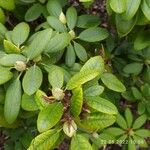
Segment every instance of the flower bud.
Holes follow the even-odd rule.
[[[52,94],[55,98],[57,100],[62,100],[63,99],[65,95],[63,90],[59,88],[53,88],[52,90]]]
[[[62,11],[59,17],[59,20],[64,24],[66,24],[67,23],[66,18],[63,12]]]
[[[72,120],[71,123],[67,122],[64,123],[63,128],[64,133],[68,136],[71,137],[76,133],[77,127],[76,123]]]
[[[26,70],[26,66],[25,62],[21,61],[16,61],[15,65],[14,65],[16,70],[20,71],[21,72],[25,70]]]
[[[74,30],[70,30],[69,33],[71,37],[71,39],[74,39],[76,36]]]

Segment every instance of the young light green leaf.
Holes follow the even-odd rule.
[[[148,20],[150,20],[150,6],[148,4],[147,0],[143,0],[142,3],[141,8],[143,13]]]
[[[113,11],[117,13],[123,13],[126,9],[126,1],[124,0],[110,0],[110,5]]]
[[[61,5],[58,0],[49,0],[47,4],[47,9],[50,14],[50,15],[54,16],[59,17],[60,13],[61,15],[62,9]]]
[[[45,52],[50,53],[58,52],[58,51],[62,50],[69,45],[71,38],[70,34],[68,33],[60,33],[62,34],[58,34],[53,37],[48,44],[45,50]]]
[[[116,122],[121,128],[126,129],[128,128],[126,120],[124,119],[122,115],[119,114],[118,113]]]
[[[75,8],[73,7],[69,7],[66,13],[67,24],[70,30],[71,30],[76,26],[77,18],[77,12]]]
[[[38,110],[38,107],[35,101],[34,95],[32,95],[30,96],[24,93],[22,96],[21,105],[22,109],[23,109],[27,111],[34,111]]]
[[[0,3],[0,7],[4,8],[5,9],[10,11],[14,10],[15,6],[15,1],[14,0],[10,0],[4,1],[6,0],[1,0]]]
[[[44,30],[39,32],[35,38],[34,38],[32,42],[29,46],[25,48],[24,52],[28,58],[29,59],[31,60],[36,57],[40,55],[43,50],[44,52],[44,50],[49,42],[51,38],[52,34],[52,29],[48,28],[50,29],[46,29]]]
[[[104,68],[104,61],[101,56],[96,56],[91,58],[90,58],[83,66],[80,71],[80,72],[88,70],[97,70],[101,76],[102,72],[103,74]]]
[[[0,8],[0,23],[3,23],[4,24],[6,20],[6,19],[3,9]]]
[[[126,108],[125,112],[125,116],[127,124],[130,129],[131,125],[132,127],[133,117],[131,110],[128,108]]]
[[[136,119],[134,123],[133,124],[133,129],[137,129],[143,126],[147,119],[147,117],[144,113],[144,115],[142,115]]]
[[[59,137],[59,132],[54,129],[52,130],[50,130],[43,133],[35,137],[32,141],[29,148],[26,150],[36,150],[34,149],[39,150],[47,150],[51,149],[56,142]]]
[[[150,137],[150,131],[147,129],[140,129],[136,131],[135,130],[135,134],[138,136],[142,137],[143,138]]]
[[[94,85],[84,90],[84,96],[87,96],[85,97],[90,96],[98,96],[103,93],[104,89],[104,87],[99,85]]]
[[[88,56],[87,55],[85,48],[83,46],[76,42],[74,42],[74,49],[78,58],[82,61],[85,62],[86,61]]]
[[[57,31],[60,32],[66,32],[67,30],[67,29],[63,23],[57,18],[53,16],[48,16],[47,19],[48,24]]]
[[[80,149],[85,150],[93,150],[93,149],[87,138],[80,134],[76,134],[72,139],[71,142],[71,146],[70,150],[82,150]]]
[[[94,15],[90,15],[84,14],[86,15],[82,15],[78,17],[77,23],[77,27],[82,28],[96,27],[97,26],[100,24],[100,20],[98,16]]]
[[[4,40],[4,48],[6,53],[20,53],[21,52],[20,48],[15,45],[11,42],[7,40]]]
[[[17,79],[13,81],[9,86],[6,93],[4,108],[4,115],[6,119],[6,121],[10,124],[11,124],[16,120],[19,113],[21,100],[21,92],[22,94],[21,87],[21,83],[19,79]]]
[[[62,104],[57,102],[58,103],[54,103],[46,107],[42,110],[41,111],[38,116],[37,123],[37,127],[39,132],[44,132],[48,130],[57,124],[57,122],[61,119],[63,112],[63,106]]]
[[[83,102],[83,92],[82,87],[78,87],[72,90],[73,95],[71,99],[71,113],[72,113],[74,117],[76,117],[81,113]]]
[[[11,67],[15,65],[16,61],[21,61],[26,62],[26,57],[22,56],[24,55],[18,54],[8,54],[4,55],[1,59],[0,57],[0,65],[4,66]]]
[[[114,136],[119,136],[124,134],[126,132],[124,130],[116,127],[112,127],[105,129],[105,133],[107,133]]]
[[[1,66],[0,67],[0,85],[5,83],[10,80],[13,76],[13,75],[12,71],[11,73],[9,68],[5,68]]]
[[[86,97],[86,101],[89,106],[94,109],[100,112],[108,114],[115,114],[115,116],[118,112],[116,106],[108,100],[105,99],[98,96],[93,96],[89,97]]]
[[[104,84],[110,89],[117,92],[125,92],[126,90],[125,86],[120,82],[122,81],[119,81],[117,77],[110,73],[104,73],[101,75],[101,79]]]
[[[62,72],[63,71],[58,68],[54,68],[56,69],[54,70],[50,73],[49,72],[48,78],[49,82],[53,88],[62,88],[64,80],[64,73]]]
[[[134,97],[139,100],[143,99],[142,98],[142,94],[136,87],[132,87],[131,89]]]
[[[107,38],[108,36],[109,35],[107,30],[103,28],[97,27],[91,27],[93,28],[89,28],[85,30],[80,33],[79,38],[84,41],[91,42],[96,42],[101,41]]]
[[[70,44],[67,48],[65,59],[65,62],[68,67],[72,67],[74,65],[76,58],[75,52],[73,46]]]
[[[127,0],[126,3],[127,7],[125,13],[124,11],[123,17],[125,20],[129,20],[133,18],[137,11],[140,5],[141,1],[142,0],[137,0],[135,1],[131,0]]]
[[[17,24],[13,30],[12,35],[12,40],[15,45],[19,47],[19,46],[25,42],[29,35],[30,29],[29,25],[27,23],[21,22],[23,23],[19,23],[18,26]]]
[[[23,78],[23,82],[22,83],[24,91],[26,94],[31,95],[35,93],[39,88],[41,85],[43,76],[42,73],[41,69],[37,66],[33,65],[35,66],[30,67]]]
[[[67,89],[70,90],[80,86],[81,85],[95,78],[99,75],[99,72],[98,72],[94,70],[86,70],[88,71],[84,71],[76,74],[68,81],[67,85]]]

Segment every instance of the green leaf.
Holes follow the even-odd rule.
[[[78,87],[72,90],[73,95],[71,99],[71,112],[75,118],[76,117],[80,115],[78,114],[80,114],[82,110],[83,100],[83,92],[82,87]]]
[[[129,20],[133,18],[137,11],[140,5],[141,1],[142,0],[137,0],[135,1],[131,0],[127,0],[126,3],[127,6],[125,7],[127,7],[125,13],[124,11],[123,17],[125,20]]]
[[[58,52],[58,51],[62,50],[69,45],[71,38],[70,34],[68,33],[63,33],[59,34],[56,34],[50,41],[47,46],[45,50],[45,52],[50,53]]]
[[[104,84],[110,89],[117,92],[125,92],[126,90],[125,86],[117,79],[117,77],[110,73],[104,73],[101,75],[101,79]]]
[[[115,116],[118,112],[116,106],[108,100],[105,99],[98,96],[93,96],[89,97],[86,97],[86,101],[89,106],[94,109],[100,112],[108,114],[115,114]]]
[[[87,138],[80,134],[76,134],[72,139],[71,142],[71,146],[70,150],[93,150],[93,149]]]
[[[113,11],[117,13],[123,13],[126,9],[126,1],[124,0],[110,0],[110,5]]]
[[[116,127],[112,127],[105,129],[105,131],[103,132],[110,134],[114,136],[119,136],[124,134],[126,132],[124,130]]]
[[[93,131],[94,129],[94,131],[98,129],[102,129],[112,125],[116,120],[116,117],[113,115],[104,114],[100,113],[92,113],[88,115],[87,114],[86,119],[81,120],[81,122],[80,122],[82,126],[81,127],[90,130],[88,131]]]
[[[17,24],[13,30],[12,35],[12,39],[13,43],[19,47],[19,46],[25,42],[29,35],[30,29],[29,25],[27,23],[21,22],[23,23],[19,23],[18,26]]]
[[[4,115],[6,119],[6,121],[10,124],[11,124],[16,120],[19,113],[21,100],[21,83],[19,79],[17,79],[13,81],[9,86],[6,92],[5,102],[4,107]]]
[[[133,129],[137,129],[143,126],[147,119],[146,115],[144,115],[146,114],[142,115],[136,119],[134,123],[133,124]]]
[[[74,49],[78,58],[82,61],[85,62],[86,61],[88,56],[87,57],[87,53],[84,47],[78,43],[76,42],[74,42]]]
[[[134,97],[139,100],[143,99],[142,98],[142,94],[136,87],[132,87],[131,89]]]
[[[148,20],[150,20],[150,6],[148,1],[147,0],[143,0],[142,3],[141,8],[143,13]]]
[[[1,59],[0,57],[0,65],[5,66],[11,67],[15,65],[16,61],[21,61],[26,62],[26,57],[22,56],[24,55],[18,54],[8,54],[4,55]]]
[[[32,95],[30,96],[24,93],[22,96],[21,105],[22,109],[23,109],[27,111],[34,111],[38,110],[38,107],[35,101],[34,95]]]
[[[99,85],[94,85],[90,87],[85,90],[84,91],[84,96],[87,96],[85,97],[90,96],[98,96],[103,93],[104,89],[104,87]]]
[[[82,15],[78,17],[77,23],[77,27],[82,28],[96,27],[97,26],[100,24],[100,20],[98,16],[94,15],[90,15],[84,14],[86,15]]]
[[[129,136],[128,143],[128,150],[136,150],[136,146],[132,138],[130,137]]]
[[[150,137],[150,131],[146,129],[140,129],[136,131],[135,130],[135,134],[138,136],[142,137],[143,138]]]
[[[118,138],[117,139],[116,143],[119,144],[123,144],[124,141],[127,140],[128,136],[127,134],[124,134]]]
[[[40,112],[38,116],[37,123],[37,127],[39,132],[44,132],[50,129],[51,128],[56,125],[61,118],[63,114],[63,106],[62,104],[57,102],[58,103],[54,103],[46,107],[42,110]]]
[[[1,0],[0,3],[0,7],[4,8],[5,9],[10,11],[14,9],[15,8],[15,4],[14,0],[6,0],[8,1],[4,0]]]
[[[98,71],[100,75],[104,72],[104,61],[101,56],[97,56],[90,58],[83,66],[80,71],[80,72],[88,70],[97,70]]]
[[[47,150],[51,149],[59,137],[59,132],[57,130],[53,129],[54,130],[50,130],[43,133],[35,137],[32,141],[30,147],[26,150],[36,150],[34,149],[39,150]]]
[[[98,72],[94,70],[86,70],[88,71],[83,71],[74,75],[68,82],[67,85],[67,89],[70,90],[80,86],[81,85],[95,78],[99,75],[99,72]]]
[[[144,113],[146,110],[145,104],[141,102],[138,103],[138,109],[137,107],[138,111],[138,115],[139,113],[140,115]]]
[[[40,55],[42,51],[45,51],[43,50],[47,47],[46,46],[49,42],[51,38],[52,34],[52,29],[48,28],[50,29],[46,29],[44,30],[39,32],[35,38],[34,38],[32,42],[29,46],[25,48],[24,53],[27,55],[28,59],[32,60],[34,58]]]
[[[4,24],[6,20],[5,15],[3,9],[0,8],[0,22]]]
[[[57,31],[60,32],[66,32],[67,30],[67,29],[63,23],[57,18],[53,16],[48,16],[47,19],[48,24]]]
[[[137,33],[136,38],[134,42],[134,46],[135,50],[141,50],[149,46],[150,44],[150,38],[149,33],[150,35],[150,30],[142,31],[144,30],[140,31],[141,32]]]
[[[49,72],[48,78],[49,82],[53,88],[61,88],[63,86],[64,78],[64,73],[62,72],[63,71],[58,68],[55,68],[50,74]]]
[[[40,17],[40,16],[42,12],[42,5],[38,3],[34,4],[27,10],[27,11],[25,15],[25,21],[30,22],[35,20]]]
[[[11,73],[9,68],[5,68],[1,66],[0,67],[0,85],[5,83],[10,80],[13,76],[13,73]]]
[[[125,112],[125,116],[127,124],[130,129],[131,125],[132,127],[133,117],[131,110],[128,108],[126,108]]]
[[[23,78],[23,82],[22,83],[24,91],[26,94],[31,95],[33,94],[38,90],[42,83],[42,79],[43,77],[41,69],[37,66],[33,65],[35,66],[30,67]]]
[[[65,59],[65,62],[68,67],[72,67],[74,65],[76,58],[75,52],[73,46],[70,44],[67,48]]]
[[[20,53],[21,52],[20,48],[15,45],[11,42],[10,41],[4,40],[4,48],[6,53]]]
[[[47,4],[47,9],[50,14],[50,15],[54,16],[59,17],[62,11],[62,9],[61,5],[58,0],[49,0]]]
[[[93,28],[89,28],[83,31],[79,34],[79,38],[84,41],[91,42],[96,42],[101,41],[107,38],[109,35],[107,30],[103,28],[97,27],[91,27]]]
[[[122,37],[126,36],[129,32],[130,34],[131,29],[132,30],[136,23],[137,19],[136,15],[134,18],[133,18],[129,20],[125,20],[122,15],[118,14],[117,13],[115,19],[116,21],[116,25],[118,34]]]
[[[77,12],[75,8],[73,7],[69,7],[66,13],[67,24],[70,30],[71,30],[76,26],[77,20]]]
[[[121,128],[126,129],[128,128],[126,120],[119,114],[118,113],[116,122]]]

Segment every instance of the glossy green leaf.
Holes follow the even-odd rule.
[[[48,44],[45,50],[45,52],[52,53],[57,52],[61,50],[62,50],[69,45],[71,38],[70,34],[68,33],[60,33],[62,34],[58,34],[53,37]]]
[[[131,89],[134,97],[139,100],[143,99],[142,98],[142,94],[136,87],[132,87]]]
[[[24,52],[30,60],[38,56],[43,52],[41,51],[44,51],[51,38],[52,34],[52,29],[48,28],[50,29],[46,29],[44,30],[39,32],[35,38],[34,38],[32,42],[29,46],[25,48]]]
[[[93,79],[99,75],[99,72],[98,72],[94,70],[86,70],[88,71],[84,71],[76,74],[68,81],[67,85],[67,89],[70,90],[80,86],[81,85]]]
[[[93,28],[89,28],[83,31],[79,34],[79,38],[84,41],[91,42],[96,42],[106,39],[109,35],[107,30],[103,28],[97,27],[91,27]]]
[[[135,1],[131,0],[127,0],[126,3],[127,6],[125,7],[127,7],[125,13],[124,11],[123,17],[125,20],[129,20],[133,18],[137,11],[140,5],[141,1],[142,0],[137,0]]]
[[[83,100],[83,92],[82,87],[78,87],[72,90],[73,95],[71,99],[71,113],[72,113],[74,117],[76,117],[80,114],[82,110]]]
[[[115,136],[119,136],[124,134],[126,132],[124,130],[116,127],[111,127],[106,129],[105,128],[105,133],[111,134],[111,135]]]
[[[110,5],[113,11],[115,11],[117,13],[123,13],[126,9],[126,1],[124,0],[110,0]]]
[[[63,85],[64,79],[64,75],[62,71],[63,70],[58,69],[60,68],[55,68],[55,70],[53,70],[50,74],[49,72],[48,78],[49,82],[53,88],[61,88]]]
[[[33,94],[38,90],[42,83],[42,79],[43,77],[41,69],[37,66],[33,65],[35,66],[30,67],[23,78],[23,82],[22,83],[24,91],[26,94],[31,95]]]
[[[60,119],[61,119],[63,112],[63,106],[62,104],[57,102],[58,103],[54,103],[46,107],[42,110],[41,111],[38,116],[37,123],[37,127],[39,132],[44,132],[48,130],[57,124]]]
[[[117,114],[118,112],[116,106],[108,100],[105,99],[98,96],[92,96],[90,97],[86,97],[86,101],[89,106],[94,109],[100,112],[108,114]]]
[[[1,59],[0,57],[0,65],[4,66],[11,67],[15,65],[16,61],[21,61],[26,62],[26,57],[22,56],[24,55],[18,54],[8,54],[4,55]]]
[[[29,35],[30,29],[29,25],[27,23],[21,22],[23,23],[19,23],[18,26],[17,24],[13,30],[12,35],[12,39],[13,43],[19,47],[19,46],[25,42]]]
[[[0,67],[0,85],[5,83],[10,80],[13,76],[13,75],[12,71],[11,73],[9,68],[5,68],[1,66]]]
[[[67,30],[67,29],[63,23],[57,18],[53,16],[48,16],[47,19],[48,24],[57,31],[60,32],[66,32]]]
[[[147,129],[140,129],[136,131],[135,132],[136,135],[144,138],[149,137],[150,137],[150,131]]]
[[[147,119],[146,115],[144,115],[146,114],[142,115],[136,119],[134,123],[133,124],[133,129],[137,129],[143,126]]]
[[[11,124],[16,120],[19,113],[21,100],[21,92],[22,94],[21,87],[21,83],[19,79],[17,79],[13,81],[9,86],[6,93],[4,108],[4,115],[6,119],[6,121],[10,124]]]
[[[21,52],[20,48],[15,45],[11,42],[7,40],[4,40],[4,48],[6,53],[20,53]]]
[[[82,61],[85,62],[86,61],[88,56],[87,55],[85,48],[83,46],[76,42],[74,42],[74,49],[78,58]]]
[[[98,16],[94,15],[90,15],[84,14],[86,15],[82,15],[78,17],[77,23],[77,27],[82,28],[96,27],[97,26],[100,24],[100,20]]]
[[[130,129],[131,125],[132,127],[133,117],[131,110],[128,108],[126,108],[125,112],[125,116],[127,124]]]
[[[118,113],[116,122],[121,128],[126,129],[128,128],[126,120],[122,117],[124,116],[122,116],[119,114]]]
[[[75,8],[73,7],[69,7],[66,13],[67,24],[70,30],[71,30],[76,26],[77,18],[77,12]]]
[[[150,20],[150,6],[147,0],[143,0],[142,3],[141,8],[143,12],[143,13],[148,20]]]
[[[80,149],[85,150],[93,150],[92,147],[87,138],[82,135],[78,134],[77,134],[72,138],[71,142],[71,146],[70,150],[82,150]]]
[[[30,96],[24,93],[22,96],[21,105],[22,109],[23,109],[27,111],[34,111],[38,110],[38,107],[35,101],[34,95],[32,95]]]
[[[26,150],[36,150],[34,149],[39,150],[47,150],[51,149],[59,137],[59,132],[54,129],[52,130],[50,130],[43,133],[35,137],[32,141],[29,148]]]
[[[132,138],[130,137],[129,136],[128,143],[128,150],[136,150],[136,146]]]
[[[103,93],[104,89],[104,87],[99,85],[94,85],[84,90],[84,96],[87,96],[85,97],[90,96],[98,96]]]
[[[104,84],[110,89],[117,92],[125,92],[126,90],[125,86],[120,82],[122,81],[119,81],[117,77],[110,73],[104,73],[101,75],[101,79]]]

